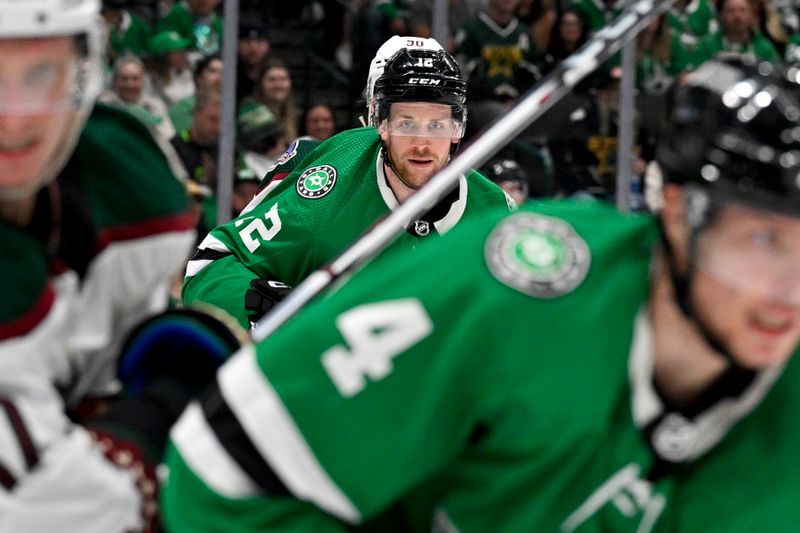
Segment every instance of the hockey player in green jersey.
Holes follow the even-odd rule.
[[[273,289],[276,283],[294,286],[345,249],[373,223],[390,212],[446,164],[463,135],[466,120],[465,83],[453,58],[431,39],[394,37],[379,50],[368,82],[369,127],[346,131],[325,141],[298,162],[307,141],[299,140],[279,162],[281,181],[274,180],[260,192],[238,218],[211,231],[188,264],[182,295],[185,303],[200,301],[218,306],[237,318],[244,327],[267,310],[279,296]],[[496,185],[472,170],[460,179],[457,187],[418,220],[412,222],[393,246],[410,249],[431,235],[446,233],[463,218],[493,206],[506,206],[510,201]]]
[[[788,79],[775,65],[713,60],[691,75],[682,90],[658,156],[666,181],[661,215],[627,215],[595,202],[542,203],[508,215],[497,212],[469,222],[410,254],[399,251],[381,256],[332,293],[316,301],[255,348],[239,351],[218,373],[215,387],[189,406],[171,433],[168,482],[162,499],[168,531],[342,531],[391,513],[394,525],[408,531],[516,532],[787,531],[796,528],[800,491],[797,481],[800,403],[800,360],[795,355],[800,337],[800,121],[800,86],[790,70]]]

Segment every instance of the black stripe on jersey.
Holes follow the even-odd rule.
[[[4,467],[2,463],[0,463],[0,483],[5,489],[10,491],[16,484],[16,480],[9,470]]]
[[[15,432],[27,465],[29,469],[33,468],[38,462],[38,456],[32,439],[26,428],[24,423],[15,405],[5,398],[0,398],[0,404],[3,408],[14,432]]]
[[[198,260],[217,260],[227,256],[232,255],[230,252],[222,252],[217,250],[207,249],[200,249],[198,248],[195,252],[190,259],[191,261]]]
[[[201,396],[200,402],[207,421],[219,441],[230,455],[247,474],[263,489],[270,494],[282,496],[291,495],[287,488],[252,443],[241,425],[223,398],[217,383]]]

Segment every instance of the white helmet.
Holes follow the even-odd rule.
[[[78,48],[82,55],[76,65],[73,86],[68,97],[64,102],[76,115],[55,157],[49,163],[47,170],[38,181],[19,189],[0,189],[0,198],[12,199],[28,195],[56,176],[72,152],[96,98],[102,92],[104,72],[104,44],[100,14],[100,0],[0,0],[0,40],[14,39],[62,37],[74,36],[79,42]],[[6,98],[0,93],[0,113],[27,113],[40,108],[35,101],[16,105],[8,103]]]
[[[368,77],[365,97],[367,105],[368,126],[378,127],[374,122],[374,107],[375,103],[374,92],[375,84],[382,74],[386,63],[396,52],[402,49],[443,50],[442,46],[433,38],[424,38],[412,36],[393,36],[382,45],[371,62]]]

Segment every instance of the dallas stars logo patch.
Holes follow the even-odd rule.
[[[584,240],[567,223],[557,219],[531,213],[518,213],[507,218],[499,224],[489,236],[484,249],[488,268],[499,281],[521,292],[540,298],[552,298],[566,294],[575,289],[586,277],[590,264],[590,251]]]
[[[330,192],[336,183],[337,172],[334,167],[327,165],[320,165],[308,169],[301,174],[296,183],[296,189],[298,194],[306,198],[313,199],[321,198]]]

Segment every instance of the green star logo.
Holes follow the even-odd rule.
[[[315,199],[323,197],[331,191],[336,182],[337,176],[337,172],[335,168],[329,165],[322,165],[309,168],[301,174],[296,183],[296,189],[299,195],[309,199]]]

